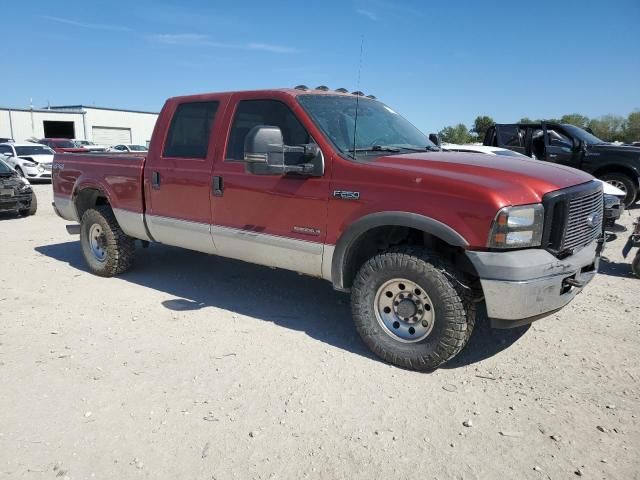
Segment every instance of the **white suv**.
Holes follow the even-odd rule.
[[[54,152],[48,146],[32,143],[2,143],[0,146],[0,157],[23,177],[33,180],[51,180],[51,170]]]

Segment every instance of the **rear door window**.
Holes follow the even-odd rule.
[[[163,157],[169,157],[190,158],[203,159],[207,157],[209,141],[212,128],[218,108],[219,102],[213,101],[211,102],[193,102],[180,104],[176,110],[171,123],[164,148]]]
[[[519,127],[516,125],[501,125],[496,127],[498,143],[498,146],[507,148],[514,147],[523,147],[523,140],[520,131]]]

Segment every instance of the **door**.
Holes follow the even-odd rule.
[[[579,167],[580,159],[580,152],[575,148],[573,138],[563,129],[558,125],[551,125],[543,124],[545,151],[544,159],[547,161],[577,168]]]
[[[276,126],[281,129],[285,144],[291,146],[314,142],[303,123],[284,100],[253,98],[251,94],[239,94],[233,97],[225,123],[232,121],[223,158],[214,167],[214,177],[218,187],[213,197],[213,209],[214,223],[212,233],[216,247],[221,255],[250,262],[288,269],[316,276],[321,276],[323,247],[326,231],[327,207],[329,186],[326,176],[313,177],[294,174],[278,175],[254,175],[245,172],[244,153],[244,141],[247,134],[253,127],[260,125]]]
[[[217,146],[212,133],[221,103],[217,100],[174,104],[175,110],[165,138],[158,138],[159,146],[149,154],[145,171],[145,189],[148,194],[148,203],[146,213],[147,224],[152,237],[159,242],[209,253],[216,253],[211,234],[211,172],[213,159]]]
[[[92,141],[96,144],[107,145],[128,144],[132,143],[131,128],[126,128],[104,127],[94,126],[92,129]]]
[[[496,137],[496,146],[515,151],[524,155],[526,155],[526,149],[522,131],[518,124],[513,124],[509,125],[495,125]]]

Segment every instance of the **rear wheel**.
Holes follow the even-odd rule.
[[[634,204],[638,195],[638,187],[633,179],[624,173],[613,172],[602,175],[600,179],[616,187],[625,192],[625,196],[623,200],[625,207],[628,207]]]
[[[374,256],[362,266],[356,277],[352,291],[352,311],[356,328],[367,345],[379,356],[389,362],[402,367],[418,370],[430,370],[439,366],[459,353],[468,341],[475,322],[475,309],[470,297],[457,278],[458,274],[449,263],[437,256],[424,250],[407,247]]]
[[[134,239],[126,235],[120,228],[110,207],[106,206],[99,206],[94,209],[87,210],[83,215],[81,220],[80,239],[83,255],[91,271],[100,276],[109,277],[122,273],[129,269],[133,262],[135,251]]]

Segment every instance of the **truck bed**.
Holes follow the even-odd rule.
[[[146,156],[136,155],[96,153],[79,154],[71,153],[63,153],[54,155],[52,178],[54,198],[57,204],[66,204],[73,201],[74,194],[81,189],[95,187],[105,192],[112,207],[139,213],[143,213],[143,175]]]

